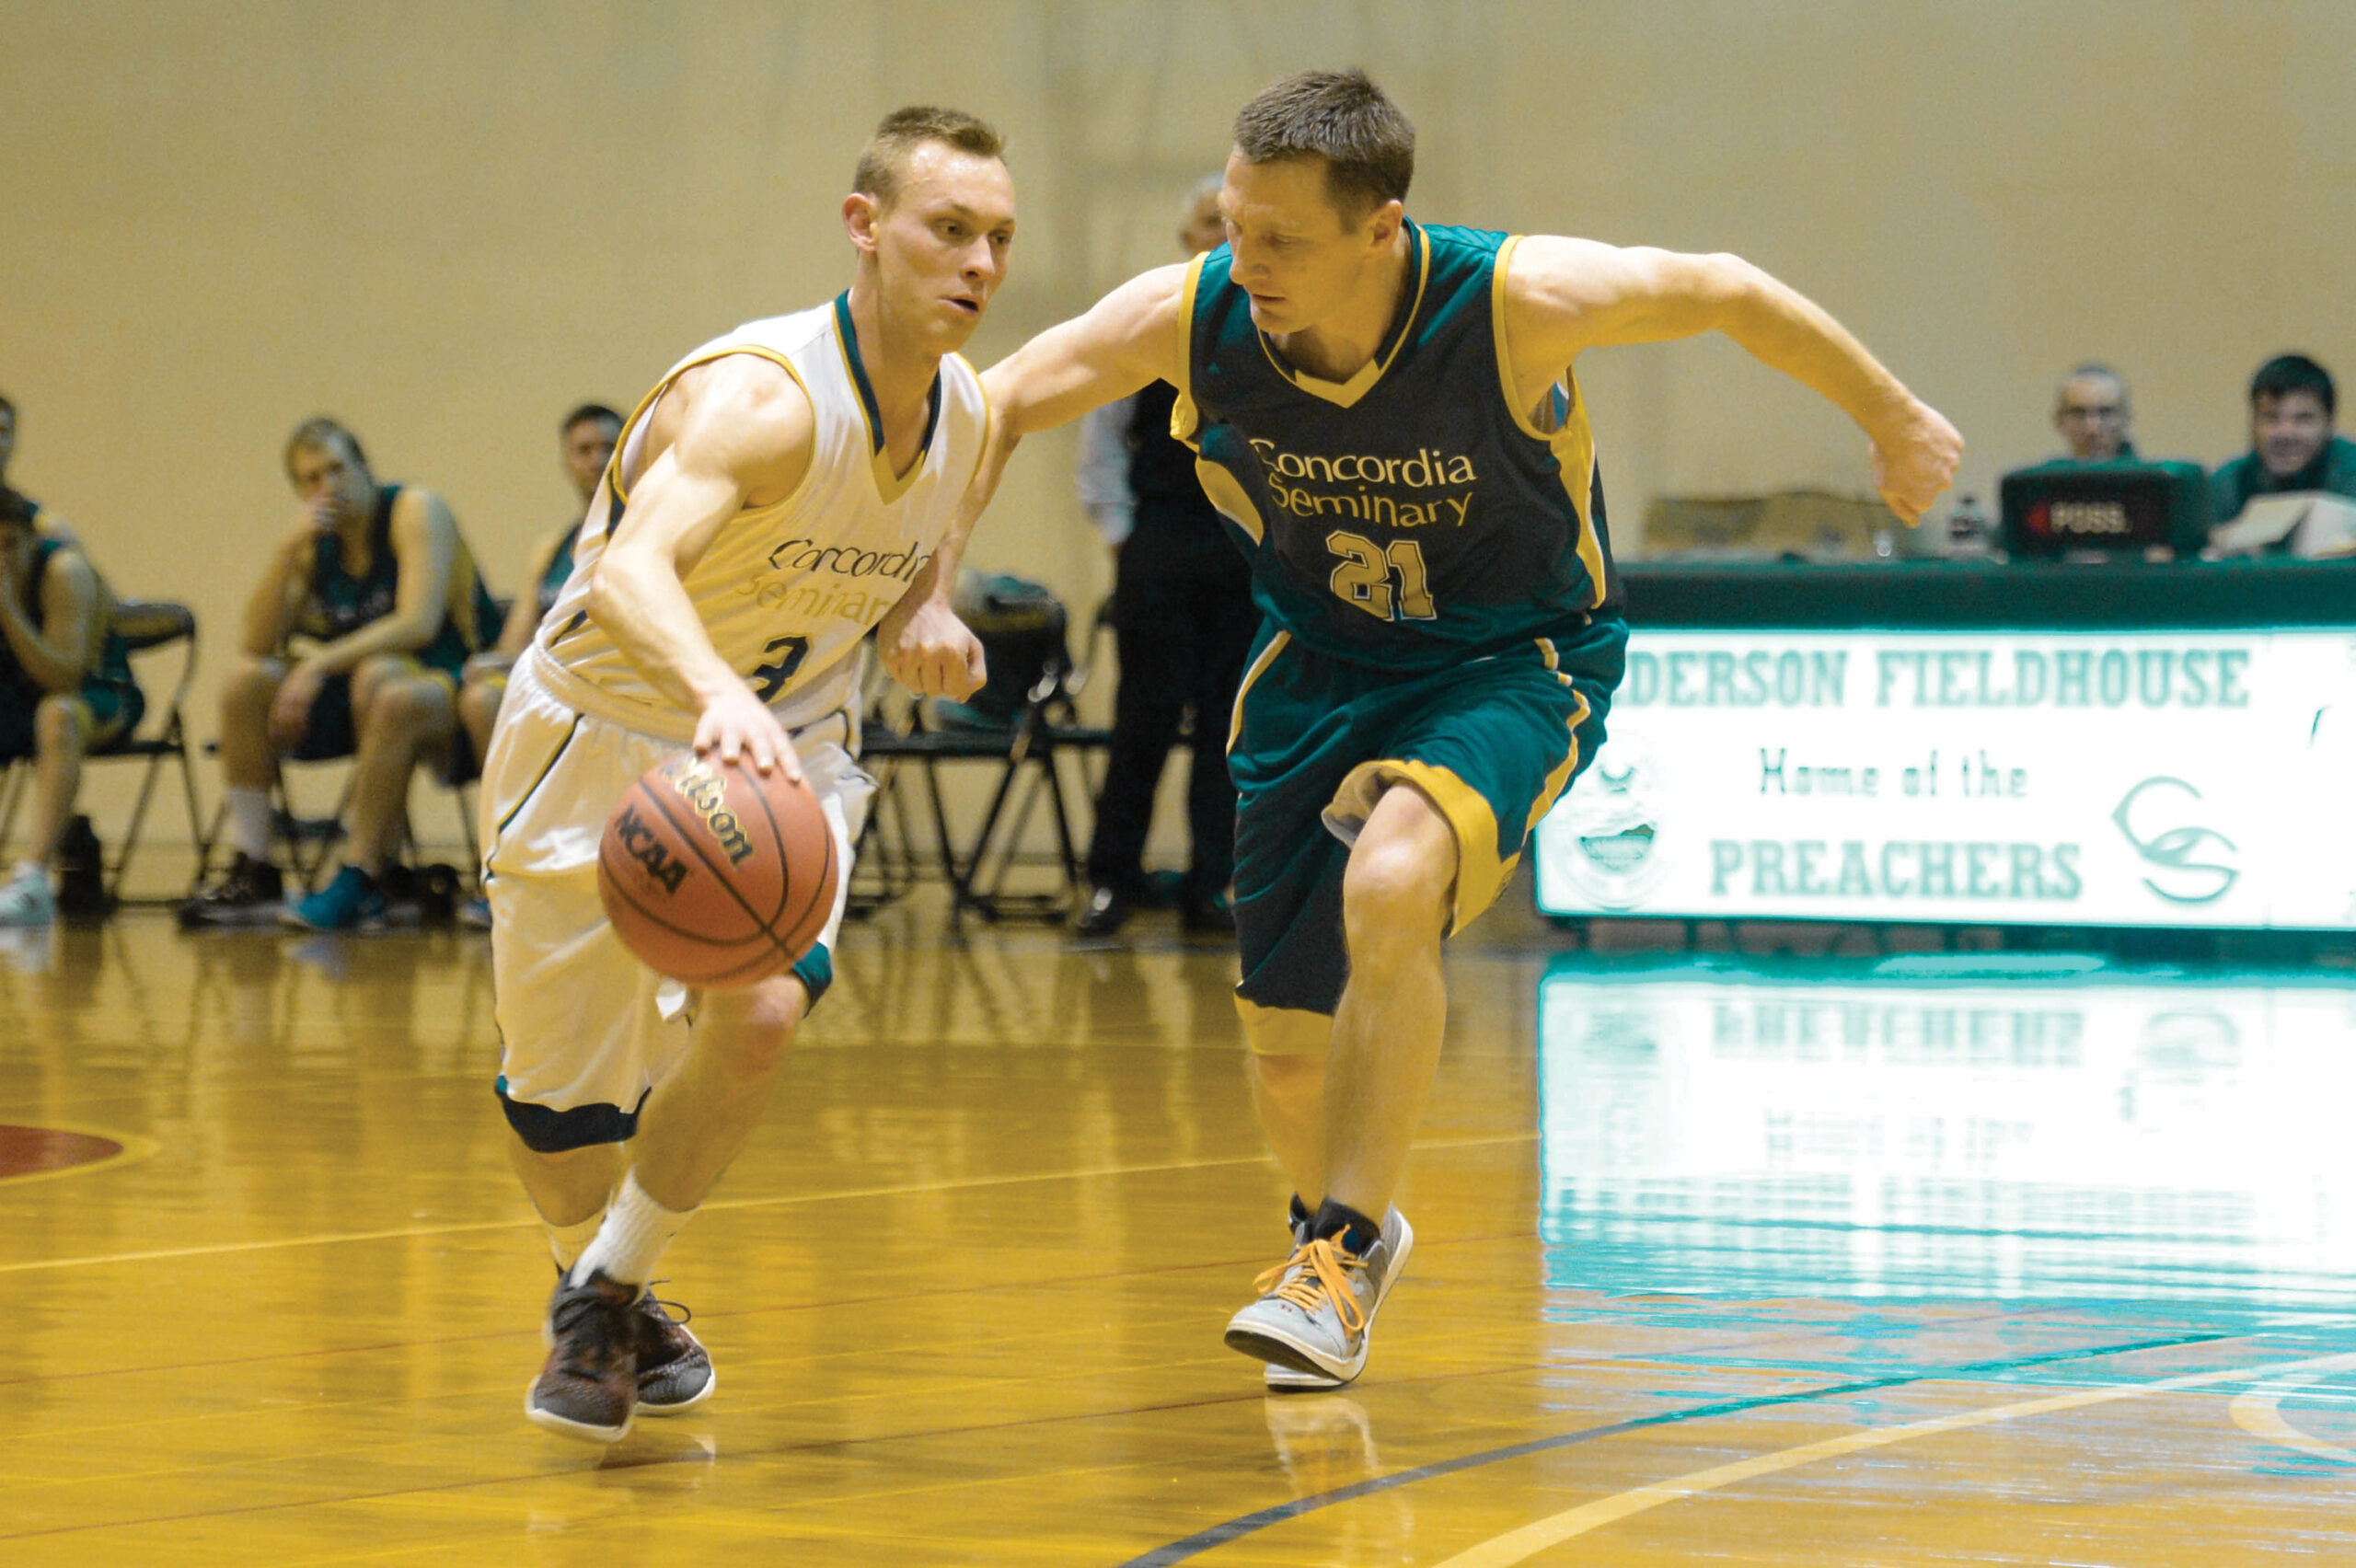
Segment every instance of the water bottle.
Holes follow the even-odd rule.
[[[1973,494],[1959,495],[1947,518],[1947,554],[1956,559],[1983,559],[1992,556],[1994,545],[1994,525]]]

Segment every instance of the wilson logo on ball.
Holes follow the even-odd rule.
[[[733,813],[727,807],[724,783],[711,769],[699,759],[677,768],[669,775],[673,786],[703,820],[732,866],[741,864],[753,851],[753,845]]]
[[[764,775],[749,765],[672,754],[633,779],[608,816],[598,848],[597,888],[601,905],[620,943],[656,972],[699,988],[750,986],[781,974],[814,948],[833,917],[847,845],[838,845],[834,821],[811,786],[776,767]]]
[[[661,886],[666,894],[675,894],[690,871],[687,862],[669,854],[657,833],[639,815],[635,808],[626,804],[613,823],[613,833],[621,848],[642,867],[650,880]]]

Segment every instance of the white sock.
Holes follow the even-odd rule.
[[[633,1171],[627,1175],[609,1206],[595,1237],[575,1262],[569,1277],[577,1283],[601,1271],[611,1280],[641,1286],[650,1280],[665,1248],[693,1216],[694,1210],[680,1212],[663,1207],[639,1186]]]
[[[552,1256],[560,1270],[569,1273],[601,1228],[605,1216],[602,1212],[572,1225],[560,1226],[542,1217],[540,1222],[549,1243]]]
[[[224,801],[227,813],[227,834],[231,847],[256,860],[265,859],[270,851],[272,824],[269,792],[264,788],[231,786],[224,790]]]

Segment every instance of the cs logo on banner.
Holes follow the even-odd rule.
[[[1640,741],[1624,735],[1610,741],[1598,753],[1593,766],[1560,808],[1569,830],[1570,852],[1556,862],[1568,882],[1599,908],[1613,910],[1635,910],[1651,895],[1669,870],[1659,836],[1663,813],[1659,805],[1668,794],[1657,761]]]
[[[2197,801],[2203,798],[2193,785],[2173,777],[2160,776],[2145,779],[2128,791],[2112,813],[2112,821],[2147,864],[2161,870],[2161,880],[2147,876],[2143,884],[2162,899],[2177,905],[2204,905],[2223,897],[2240,877],[2238,868],[2215,860],[2219,851],[2235,852],[2235,843],[2212,828],[2189,824],[2163,828],[2147,836],[2145,831],[2166,813],[2165,807],[2155,802],[2138,811],[2138,802],[2150,792],[2181,793]]]

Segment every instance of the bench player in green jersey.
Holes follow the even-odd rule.
[[[1438,1062],[1445,1014],[1440,948],[1505,886],[1528,832],[1595,752],[1624,651],[1593,442],[1572,368],[1583,350],[1719,332],[1849,413],[1869,436],[1877,489],[1910,523],[1946,488],[1960,455],[1960,438],[1822,310],[1741,259],[1417,225],[1402,209],[1413,167],[1413,127],[1362,73],[1305,72],[1274,85],[1241,111],[1221,194],[1227,246],[1123,284],[1085,315],[1045,332],[983,376],[997,419],[969,509],[983,504],[1015,443],[1161,377],[1179,388],[1172,432],[1195,447],[1204,487],[1251,560],[1264,625],[1234,716],[1230,754],[1239,794],[1235,906],[1242,969],[1238,992],[1261,1121],[1294,1187],[1293,1251],[1228,1327],[1229,1345],[1266,1363],[1272,1388],[1335,1387],[1364,1366],[1369,1322],[1413,1242],[1391,1201]]]

